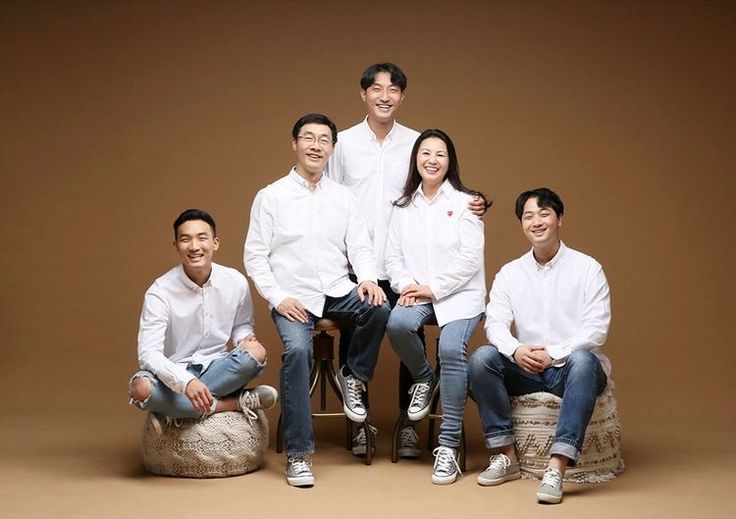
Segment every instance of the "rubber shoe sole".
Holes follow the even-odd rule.
[[[521,474],[519,471],[509,474],[507,474],[500,478],[490,479],[484,478],[482,474],[477,477],[477,481],[479,485],[484,486],[496,486],[508,481],[516,480],[521,478]]]

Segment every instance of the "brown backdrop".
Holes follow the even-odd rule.
[[[242,270],[242,247],[255,191],[286,172],[292,161],[289,132],[295,118],[311,110],[328,113],[342,129],[365,116],[358,94],[359,73],[370,63],[390,59],[406,70],[410,82],[398,120],[412,128],[442,127],[457,144],[464,181],[497,201],[486,219],[486,266],[489,285],[499,266],[528,249],[512,210],[519,191],[544,185],[559,191],[567,207],[562,239],[602,262],[613,292],[613,325],[605,350],[612,360],[619,404],[631,438],[639,431],[731,430],[736,424],[733,412],[719,416],[717,407],[734,409],[736,348],[730,332],[734,309],[734,146],[736,142],[736,10],[731,2],[213,2],[17,2],[0,4],[0,144],[2,252],[0,313],[3,413],[104,412],[137,431],[139,416],[126,406],[126,381],[136,367],[135,340],[142,295],[153,279],[175,264],[170,223],[182,208],[196,206],[209,210],[217,219],[222,245],[216,260]],[[385,342],[371,398],[379,425],[388,432],[396,407],[396,355]],[[263,381],[277,385],[280,347],[264,301],[255,293],[258,331],[272,357]],[[467,412],[473,442],[480,439],[474,405]],[[478,332],[472,346],[484,342]]]

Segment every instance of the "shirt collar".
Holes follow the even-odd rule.
[[[309,182],[304,178],[297,173],[294,166],[290,171],[288,175],[291,178],[301,186],[311,191],[311,187]],[[315,185],[315,189],[321,189],[323,181],[326,177],[323,173],[319,181]]]
[[[212,268],[209,279],[204,283],[203,287],[199,287],[196,283],[189,278],[186,273],[182,264],[178,265],[178,274],[179,278],[184,285],[191,290],[195,291],[208,286],[218,286],[220,281],[220,275],[215,263],[212,263]]]
[[[365,129],[368,133],[372,141],[378,142],[378,138],[370,127],[368,123],[368,116],[366,116],[363,121],[363,125]],[[398,123],[394,119],[392,127],[385,137],[384,142],[388,140],[388,141],[392,141],[394,137],[394,133],[398,131]]]
[[[560,241],[560,245],[557,252],[553,258],[544,265],[539,264],[534,257],[533,248],[530,252],[531,261],[532,260],[537,268],[537,270],[552,269],[559,263],[567,248],[564,242]]]
[[[441,197],[447,198],[449,199],[454,191],[453,186],[446,179],[440,187],[438,191],[437,197],[431,201],[427,199],[423,192],[421,182],[417,189],[414,193],[412,198],[415,199],[419,196],[424,199],[427,203],[431,203]]]

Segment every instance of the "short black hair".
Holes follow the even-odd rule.
[[[178,240],[178,228],[184,223],[188,221],[199,220],[206,222],[211,228],[213,237],[216,237],[216,225],[214,220],[210,214],[200,209],[190,208],[182,212],[174,221],[173,226],[175,240]]]
[[[520,194],[516,201],[515,212],[518,219],[521,220],[526,202],[531,198],[536,198],[538,207],[543,208],[551,208],[556,214],[558,218],[564,214],[564,205],[558,194],[547,188],[543,187],[523,192]]]
[[[360,86],[362,90],[366,90],[375,83],[375,77],[378,73],[385,72],[390,75],[392,84],[398,86],[403,93],[407,86],[407,78],[404,72],[399,67],[392,63],[377,63],[366,68],[361,77],[360,82]]]
[[[297,120],[292,129],[292,138],[296,140],[302,127],[307,124],[319,124],[328,126],[330,128],[332,135],[332,141],[333,145],[337,143],[337,132],[336,125],[325,115],[317,113],[311,113],[303,116]]]

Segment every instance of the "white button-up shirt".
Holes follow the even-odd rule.
[[[269,302],[270,308],[275,308],[287,297],[297,298],[314,316],[321,317],[326,296],[342,297],[356,286],[349,278],[348,262],[352,265],[359,282],[376,280],[375,262],[369,237],[355,197],[347,188],[323,176],[312,191],[308,182],[292,169],[289,174],[258,192],[252,205],[249,228],[244,249],[244,262],[247,273],[253,280],[260,294]]]
[[[205,370],[214,359],[227,355],[227,343],[231,340],[234,344],[254,333],[253,306],[246,279],[238,270],[212,263],[212,272],[207,282],[201,288],[189,278],[180,264],[156,280],[146,292],[140,320],[138,339],[138,355],[140,367],[153,373],[167,386],[178,393],[184,393],[187,383],[196,377],[185,370],[188,364],[201,364]]]
[[[387,279],[384,263],[385,248],[393,201],[401,196],[408,174],[411,151],[419,133],[396,122],[381,144],[369,126],[366,119],[360,123],[339,133],[336,146],[325,173],[335,181],[348,187],[357,197],[364,218],[367,223],[376,261],[376,266],[379,279]]]
[[[606,339],[611,317],[609,288],[601,265],[591,257],[567,247],[563,242],[554,258],[542,267],[537,263],[531,251],[502,267],[493,283],[487,308],[485,328],[489,340],[502,353],[513,360],[513,354],[520,345],[544,345],[549,355],[555,360],[554,365],[559,367],[574,350],[581,349],[591,350],[599,359],[606,374],[610,376],[611,366],[610,361],[600,350]],[[517,337],[512,336],[509,328],[513,322],[517,332]]]
[[[471,195],[457,191],[449,182],[445,181],[434,199],[430,201],[425,196],[420,186],[413,196],[411,203],[405,208],[394,207],[386,250],[386,267],[393,291],[400,293],[407,285],[415,283],[429,286],[435,297],[432,303],[439,326],[455,320],[471,318],[484,311],[486,290],[484,268],[484,223],[468,210]]]

